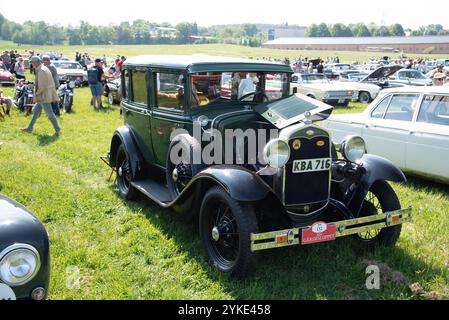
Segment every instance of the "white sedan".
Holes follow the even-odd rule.
[[[378,97],[362,114],[352,114],[336,115],[323,122],[323,126],[331,131],[334,143],[340,144],[346,136],[351,135],[361,136],[365,140],[368,153],[378,155],[389,159],[407,173],[424,177],[449,184],[449,87],[410,87],[382,90]]]

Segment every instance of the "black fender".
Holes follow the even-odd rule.
[[[114,168],[116,166],[116,162],[117,152],[120,145],[123,144],[128,154],[131,167],[131,171],[134,179],[138,177],[139,173],[144,164],[144,160],[142,155],[137,145],[135,137],[133,132],[131,128],[127,126],[122,126],[117,128],[113,136],[111,143],[109,157],[109,165]]]
[[[218,185],[224,189],[234,200],[242,202],[253,202],[265,199],[272,190],[261,178],[254,173],[242,167],[237,166],[219,165],[206,168],[194,177],[186,188],[178,198],[172,202],[169,206],[174,208],[177,211],[185,211],[193,208],[191,207],[201,205],[202,198],[210,187]],[[195,212],[198,208],[194,208]]]
[[[395,182],[401,182],[405,183],[407,180],[404,174],[399,167],[390,161],[384,158],[375,155],[369,154],[365,154],[362,159],[360,164],[365,168],[366,172],[362,179],[363,184],[367,185],[369,190],[373,183],[379,180],[383,180]]]
[[[349,209],[357,216],[358,216],[362,207],[365,198],[373,184],[377,181],[386,181],[402,183],[408,182],[400,168],[390,161],[384,158],[370,154],[365,154],[359,163],[364,169],[358,185],[351,200],[348,205]]]

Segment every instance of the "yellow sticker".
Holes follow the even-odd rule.
[[[293,145],[293,149],[295,150],[299,150],[301,147],[301,141],[299,139],[295,139],[297,140],[294,140]]]
[[[323,147],[325,144],[325,142],[321,140],[316,143],[318,147]]]

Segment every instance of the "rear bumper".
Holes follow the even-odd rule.
[[[384,213],[379,215],[365,217],[329,223],[328,226],[336,227],[336,232],[334,237],[330,237],[331,240],[340,237],[348,236],[374,229],[381,229],[398,225],[411,221],[412,207],[409,208],[391,212]],[[251,251],[253,252],[270,249],[299,245],[303,244],[303,232],[311,228],[311,227],[289,229],[257,234],[251,234]],[[325,239],[322,241],[317,241],[320,242],[330,241]]]

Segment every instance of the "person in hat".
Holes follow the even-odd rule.
[[[442,73],[436,73],[434,74],[432,79],[434,87],[435,86],[441,86],[443,85],[446,78],[446,74]]]
[[[35,71],[35,92],[34,99],[35,105],[32,110],[32,115],[30,123],[26,128],[22,128],[21,130],[26,133],[32,133],[35,123],[41,114],[42,110],[43,109],[55,129],[55,136],[58,136],[62,133],[56,117],[52,109],[52,102],[58,101],[58,98],[52,74],[48,68],[42,64],[41,58],[37,56],[32,56],[31,62]]]
[[[426,76],[427,77],[433,80],[433,78],[437,73],[441,73],[445,72],[443,70],[443,66],[444,68],[443,64],[439,63],[441,64],[438,64],[436,68],[427,73]]]

